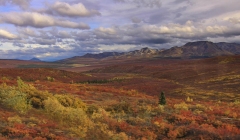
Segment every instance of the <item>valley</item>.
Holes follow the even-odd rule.
[[[240,112],[239,108],[240,102],[240,55],[229,55],[227,56],[219,56],[202,59],[173,59],[157,57],[110,57],[101,59],[76,57],[55,62],[37,62],[10,60],[1,60],[0,78],[0,115],[0,139],[125,139],[218,139],[239,139],[240,131]],[[159,105],[160,95],[163,91],[166,99],[166,105]]]

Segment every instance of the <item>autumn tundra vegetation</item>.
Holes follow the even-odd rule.
[[[71,72],[71,69],[65,70],[45,68],[10,68],[0,69],[0,139],[48,140],[52,139],[59,140],[73,140],[77,139],[96,140],[145,140],[178,139],[230,139],[228,140],[240,139],[240,97],[239,93],[240,89],[240,65],[239,56],[225,56],[212,58],[188,60],[176,59],[155,59],[136,61],[129,63],[113,64],[106,66],[79,73],[75,72]]]

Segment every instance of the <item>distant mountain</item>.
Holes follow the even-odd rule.
[[[29,61],[41,62],[41,60],[37,58],[33,57],[35,58],[30,59]]]
[[[100,59],[112,56],[119,56],[124,54],[125,53],[113,52],[102,52],[104,53],[94,54],[88,53],[80,57],[85,58],[91,58]]]
[[[159,53],[159,50],[157,49],[151,49],[147,47],[145,48],[141,48],[143,49],[128,52],[124,53],[124,55],[130,56],[128,55],[132,56],[130,55],[135,56],[142,56],[151,55],[155,55]]]
[[[233,43],[219,42],[220,43],[216,43],[216,45],[223,49],[224,50],[225,50],[234,54],[240,54],[240,44]]]
[[[196,42],[191,42],[187,43],[183,46],[179,47],[174,47],[161,52],[159,55],[161,57],[179,57],[183,58],[196,57],[209,57],[218,56],[231,55],[240,54],[240,46],[239,44],[231,43],[227,43],[223,42],[219,43],[215,43],[207,41],[200,41]]]

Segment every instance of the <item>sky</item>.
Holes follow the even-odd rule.
[[[175,46],[181,46],[188,42],[199,41],[205,40],[215,42],[231,42],[240,43],[240,9],[239,0],[167,0],[60,0],[0,0],[0,59],[20,59],[27,60],[36,57],[42,60],[51,61],[82,55],[89,53],[112,52],[112,51],[123,52],[140,49],[146,47],[157,49],[168,48]]]

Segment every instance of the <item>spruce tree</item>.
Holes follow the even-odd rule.
[[[163,91],[162,91],[159,98],[159,104],[161,105],[165,105],[166,103],[166,99]]]

